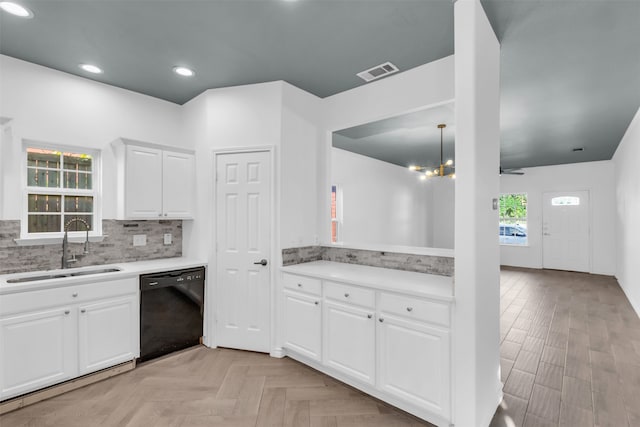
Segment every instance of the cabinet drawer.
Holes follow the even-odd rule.
[[[284,273],[283,272],[283,277],[284,287],[290,289],[311,294],[321,296],[321,281],[318,279]]]
[[[385,293],[380,293],[380,311],[392,314],[400,315],[405,317],[449,327],[450,323],[450,304],[443,302],[430,301],[416,298]]]
[[[354,286],[332,282],[325,282],[325,297],[335,300],[360,305],[366,307],[375,307],[375,291]]]
[[[28,291],[0,296],[0,305],[1,309],[0,316],[4,316],[8,314],[36,310],[43,308],[70,304],[138,292],[138,278],[134,278],[120,279],[80,285],[69,285],[56,288]]]

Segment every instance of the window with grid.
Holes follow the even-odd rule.
[[[72,149],[70,150],[53,147],[44,147],[28,145],[24,147],[26,152],[26,220],[23,226],[23,235],[27,237],[50,236],[54,233],[62,233],[66,224],[70,223],[67,230],[85,232],[85,226],[81,221],[71,221],[75,218],[85,221],[90,227],[91,235],[99,232],[100,224],[96,213],[97,199],[97,179],[98,153]]]
[[[527,193],[513,193],[511,194],[502,194],[500,197],[500,215],[499,234],[500,244],[507,245],[528,245],[527,218]]]

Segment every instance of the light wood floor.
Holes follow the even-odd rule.
[[[493,427],[569,426],[574,427],[640,427],[640,321],[613,278],[565,272],[516,269],[503,269],[501,277],[501,363],[505,397],[492,422]],[[98,426],[363,426],[431,426],[290,359],[275,359],[262,354],[224,349],[209,349],[199,347],[142,365],[133,371],[2,416],[0,427],[37,426],[83,427]]]

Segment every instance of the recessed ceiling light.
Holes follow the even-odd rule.
[[[85,71],[95,74],[99,74],[103,73],[103,70],[96,66],[91,64],[80,64],[79,67]]]
[[[34,15],[32,11],[21,5],[13,2],[1,1],[0,4],[0,8],[5,11],[13,15],[23,18],[32,18]]]
[[[173,71],[177,74],[181,76],[188,77],[194,76],[194,71],[188,68],[180,66],[173,67]]]

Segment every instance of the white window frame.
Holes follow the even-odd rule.
[[[15,242],[19,244],[33,244],[60,243],[64,235],[64,231],[32,233],[28,233],[28,194],[47,194],[81,196],[93,196],[93,226],[89,232],[90,240],[94,241],[102,239],[102,213],[101,158],[101,150],[75,146],[41,142],[30,140],[23,140],[21,160],[22,197],[21,220],[21,237]],[[73,189],[42,187],[28,187],[27,148],[33,148],[87,154],[92,155],[92,190]],[[86,231],[69,231],[68,236],[70,241],[83,241],[86,237]],[[64,212],[61,212],[61,223],[64,228]],[[63,171],[63,165],[60,170]]]

